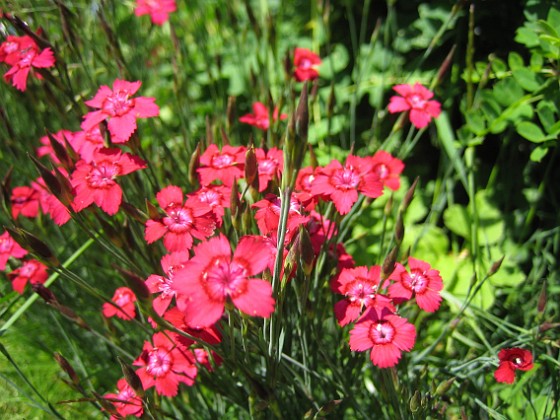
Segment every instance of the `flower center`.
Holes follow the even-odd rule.
[[[374,344],[384,344],[391,343],[395,336],[395,330],[393,326],[389,323],[385,321],[378,321],[371,326],[370,333],[370,337]]]
[[[229,295],[233,297],[241,294],[245,291],[247,276],[247,270],[241,265],[234,262],[231,262],[218,258],[204,275],[206,280],[207,290],[211,298],[218,301],[223,300],[225,296]]]
[[[361,306],[369,306],[375,298],[377,290],[377,286],[370,283],[361,279],[357,279],[356,281],[351,283],[348,288],[346,294],[351,303],[359,302]]]
[[[118,306],[122,307],[126,305],[131,302],[131,297],[129,293],[127,293],[119,292],[114,301]]]
[[[173,359],[169,351],[165,349],[156,347],[152,349],[149,353],[148,363],[146,367],[146,372],[151,375],[157,377],[163,376],[167,374],[170,370],[173,362]]]
[[[167,211],[168,216],[163,218],[163,223],[169,230],[174,233],[183,233],[187,231],[192,227],[193,223],[192,211],[186,208],[178,207],[174,207]]]
[[[380,180],[383,180],[387,178],[389,174],[389,170],[387,166],[384,164],[379,164],[374,168],[374,172],[379,176]]]
[[[18,64],[21,67],[27,67],[31,66],[32,61],[35,56],[36,56],[36,52],[32,49],[28,49],[26,50],[22,50],[20,53],[20,60]]]
[[[94,166],[87,178],[88,183],[91,187],[96,188],[107,188],[113,186],[115,183],[114,179],[119,175],[120,171],[120,167],[112,163],[102,162]]]
[[[28,277],[29,278],[33,276],[37,269],[37,267],[33,262],[29,262],[24,264],[23,264],[20,270],[20,274],[24,277]]]
[[[356,174],[352,168],[345,168],[343,169],[337,170],[333,177],[333,182],[334,186],[338,189],[344,190],[348,190],[355,189],[358,185],[360,181],[360,178],[358,174]]]
[[[10,252],[12,247],[13,243],[11,238],[0,238],[0,253],[6,253]]]
[[[423,109],[426,103],[426,100],[421,97],[420,95],[415,94],[413,95],[412,95],[407,98],[409,103],[412,108],[419,109]]]
[[[264,174],[270,175],[274,173],[276,170],[278,166],[278,162],[274,160],[268,159],[265,160],[259,163],[258,167],[259,171],[259,173]]]
[[[234,162],[234,160],[233,156],[227,153],[222,154],[218,155],[212,157],[212,160],[211,165],[216,168],[223,168],[231,166]]]
[[[421,272],[415,271],[411,271],[410,276],[406,276],[407,278],[405,282],[405,287],[408,287],[409,289],[421,294],[427,289],[428,285],[428,278]]]
[[[313,64],[312,64],[311,60],[307,59],[308,58],[303,58],[300,62],[298,66],[299,67],[306,70],[311,68]]]
[[[134,100],[129,98],[130,93],[126,90],[120,90],[115,92],[110,96],[107,97],[102,107],[103,111],[111,116],[121,116],[129,112],[133,108],[134,104]]]

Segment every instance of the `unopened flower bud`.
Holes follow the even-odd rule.
[[[64,168],[70,172],[72,172],[74,168],[74,163],[71,158],[66,148],[58,141],[55,138],[51,133],[47,131],[47,137],[49,141],[55,155],[61,163]],[[65,139],[64,135],[61,136]]]
[[[381,278],[382,281],[386,280],[391,274],[394,270],[399,249],[396,245],[395,247],[393,247],[384,260],[382,265]]]
[[[194,186],[197,182],[198,178],[197,168],[198,169],[200,165],[200,142],[199,142],[191,156],[189,163],[189,183]]]
[[[131,366],[127,364],[119,357],[116,357],[121,367],[122,372],[125,379],[128,384],[134,391],[138,397],[142,398],[145,395],[143,386],[142,388],[142,383],[139,377]]]
[[[437,387],[435,391],[435,395],[442,396],[444,396],[449,390],[452,386],[456,379],[457,378],[453,377],[443,382]]]
[[[499,260],[494,262],[488,272],[488,277],[489,277],[496,273],[500,268],[505,258],[505,256],[502,256]]]
[[[144,280],[134,273],[121,267],[114,265],[114,268],[123,276],[126,281],[128,286],[134,293],[138,299],[144,302],[151,302],[152,295],[147,286]]]
[[[310,236],[306,228],[302,226],[300,229],[298,237],[299,241],[298,241],[301,266],[306,276],[310,275],[314,267],[315,256],[311,242]]]
[[[60,353],[56,352],[55,351],[54,356],[55,360],[60,367],[70,378],[75,386],[78,386],[80,381],[78,376],[73,368],[67,360]]]
[[[44,242],[26,230],[19,228],[10,228],[6,227],[5,229],[9,232],[13,239],[22,247],[28,251],[34,253],[38,258],[52,266],[58,266],[59,262],[55,255],[52,252],[49,246]]]
[[[250,146],[247,150],[245,158],[245,177],[247,184],[253,188],[258,191],[259,189],[259,183],[258,162],[254,148]]]
[[[546,281],[545,281],[542,286],[538,301],[537,309],[539,313],[543,313],[546,307],[547,299],[547,285]]]
[[[234,96],[229,96],[228,98],[226,114],[226,119],[228,126],[234,125],[233,124],[235,120],[235,111],[236,97]]]
[[[52,305],[57,305],[58,301],[56,297],[53,292],[42,284],[38,283],[36,283],[31,285],[34,292],[38,294],[47,304]]]
[[[411,398],[409,403],[409,407],[412,413],[416,413],[420,408],[421,399],[421,395],[417,389]]]

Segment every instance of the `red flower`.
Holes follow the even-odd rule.
[[[358,198],[359,192],[369,197],[375,198],[381,196],[383,192],[383,186],[376,174],[372,172],[372,164],[371,160],[349,155],[344,166],[339,162],[334,160],[325,167],[317,170],[316,175],[311,187],[314,195],[322,195],[332,201],[339,213],[343,215],[348,213]]]
[[[372,171],[376,174],[383,185],[396,192],[400,187],[400,175],[404,168],[404,163],[399,159],[384,151],[379,151],[371,158],[372,166]]]
[[[5,42],[0,45],[0,61],[12,66],[4,75],[4,79],[11,82],[19,91],[26,91],[27,79],[30,71],[34,68],[48,68],[54,66],[55,60],[52,50],[48,48],[40,50],[36,43],[31,37],[27,36],[18,37],[14,36],[8,36]],[[42,78],[38,73],[35,77]]]
[[[343,269],[335,279],[331,286],[334,292],[344,295],[347,298],[336,303],[334,308],[336,317],[341,327],[359,318],[363,310],[369,308],[387,308],[392,311],[396,310],[388,297],[378,293],[378,288],[380,281],[381,266],[374,266],[369,269],[364,266],[354,268]]]
[[[94,203],[109,215],[115,215],[119,209],[122,199],[122,190],[115,180],[118,176],[122,176],[146,167],[146,163],[139,158],[128,153],[124,153],[117,149],[103,149],[94,153],[93,161],[89,163],[83,160],[76,162],[76,168],[71,177],[71,183],[75,190],[76,195],[73,202],[74,210],[78,212]]]
[[[136,5],[134,12],[136,16],[141,16],[149,13],[152,23],[158,25],[163,25],[169,18],[169,13],[176,11],[176,4],[175,0],[137,0]]]
[[[48,190],[43,179],[40,177],[30,185],[38,192],[40,206],[42,211],[50,216],[56,224],[60,226],[68,222],[71,218],[70,212],[66,206],[52,194]],[[67,177],[67,171],[63,168],[59,168],[59,170],[63,175]]]
[[[499,361],[499,368],[494,372],[494,376],[497,382],[512,384],[515,380],[515,370],[527,371],[533,368],[533,358],[531,352],[527,350],[519,348],[511,348],[507,349],[501,349],[498,355]]]
[[[71,145],[84,161],[88,162],[92,162],[95,152],[103,148],[104,146],[104,139],[98,124],[87,131],[84,130],[74,133],[73,137],[71,140]]]
[[[437,118],[441,112],[441,105],[438,101],[430,100],[433,96],[433,93],[419,83],[412,85],[403,84],[392,87],[400,96],[394,96],[390,98],[388,109],[390,113],[396,113],[410,110],[409,118],[412,124],[417,128],[423,128],[427,126],[432,118]]]
[[[374,365],[383,368],[395,366],[398,362],[401,356],[401,351],[409,351],[414,347],[416,336],[416,332],[415,327],[404,318],[393,314],[386,308],[381,309],[377,308],[370,308],[356,324],[354,328],[350,332],[350,347],[352,351],[365,351],[371,348],[370,358]]]
[[[85,115],[81,127],[85,131],[91,130],[101,122],[108,119],[108,129],[111,135],[111,139],[113,143],[126,143],[137,128],[136,120],[139,118],[155,117],[159,115],[159,108],[155,103],[155,98],[149,97],[130,97],[137,92],[141,85],[140,81],[132,82],[116,79],[113,84],[113,89],[103,85],[91,100],[86,101],[85,104],[93,108],[97,108],[97,111],[93,111]]]
[[[264,199],[253,204],[252,207],[257,209],[255,216],[256,222],[261,234],[265,235],[276,234],[279,225],[281,205],[281,199],[273,194],[267,194]],[[290,206],[288,212],[288,216],[286,236],[286,242],[290,242],[294,235],[298,230],[300,225],[306,223],[310,218],[301,214],[301,203],[293,196],[290,201]]]
[[[239,179],[244,176],[244,166],[246,149],[242,146],[234,147],[227,145],[223,146],[221,153],[215,144],[210,144],[200,158],[201,167],[197,169],[200,179],[201,184],[205,186],[209,185],[215,180],[220,180],[225,186],[232,187],[234,179]]]
[[[179,383],[183,383],[189,386],[193,386],[197,373],[197,368],[195,364],[195,358],[193,354],[183,346],[172,340],[172,332],[158,332],[152,338],[153,344],[146,341],[141,354],[133,364],[136,366],[141,366],[136,372],[140,379],[145,390],[155,386],[157,394],[165,396],[172,397],[177,395]]]
[[[245,123],[266,131],[270,127],[269,115],[269,111],[263,103],[259,102],[255,102],[252,106],[253,112],[252,114],[246,114],[239,118],[239,122]],[[279,117],[281,121],[287,118],[287,114],[281,114],[280,117],[278,116],[279,112],[277,107],[275,107],[272,116],[273,121],[277,121]]]
[[[211,185],[205,186],[190,194],[189,195],[190,197],[208,205],[209,205],[216,217],[216,222],[218,227],[221,226],[224,213],[224,208],[230,208],[231,189],[223,185]]]
[[[11,208],[12,216],[15,220],[20,214],[29,218],[34,218],[38,216],[39,208],[39,200],[40,196],[38,191],[30,187],[25,186],[13,187],[10,200],[11,202]]]
[[[23,261],[22,266],[14,270],[7,275],[12,284],[13,290],[22,295],[28,281],[32,284],[44,284],[48,277],[47,266],[36,260]]]
[[[36,153],[38,157],[48,156],[52,161],[58,165],[61,163],[57,156],[55,154],[48,136],[44,136],[39,139],[42,146],[37,148]],[[73,132],[66,130],[61,130],[51,135],[55,140],[63,146],[65,146],[65,140],[72,144],[73,136]]]
[[[5,270],[7,262],[10,257],[19,258],[24,257],[28,252],[20,246],[17,242],[15,242],[8,232],[4,232],[0,237],[0,270]]]
[[[389,286],[389,296],[398,303],[409,300],[414,294],[419,307],[427,312],[434,312],[439,308],[442,298],[439,292],[443,289],[443,282],[438,270],[432,269],[428,263],[409,257],[408,262],[410,273],[399,263],[396,264],[396,268],[390,276],[389,279],[396,281]]]
[[[145,238],[148,243],[152,243],[163,236],[166,249],[171,252],[182,251],[186,251],[192,248],[193,242],[193,237],[201,240],[212,235],[216,227],[216,222],[214,214],[211,207],[207,204],[195,199],[188,199],[183,205],[183,194],[181,189],[176,186],[168,186],[161,190],[156,196],[158,202],[160,206],[164,211],[166,215],[158,220],[151,219],[146,222]]]
[[[280,179],[283,168],[283,152],[276,148],[272,148],[265,152],[262,148],[257,148],[255,151],[258,163],[259,187],[259,192],[264,191],[268,186],[269,182],[275,179]]]
[[[258,237],[246,236],[241,238],[232,258],[230,245],[226,237],[221,235],[198,245],[195,249],[195,256],[180,270],[175,273],[174,285],[177,291],[187,296],[186,306],[178,306],[185,314],[185,319],[188,325],[199,327],[209,326],[219,320],[223,313],[228,295],[236,307],[241,311],[249,315],[268,318],[274,310],[275,301],[272,295],[272,287],[270,283],[263,280],[250,278],[264,271],[269,261],[270,250],[265,239]]]
[[[153,300],[153,307],[155,312],[160,316],[162,316],[169,306],[176,293],[173,287],[173,282],[174,272],[179,269],[183,268],[184,264],[189,258],[188,252],[175,252],[162,257],[161,263],[165,276],[151,275],[146,279],[146,284],[151,293],[162,293]]]
[[[136,315],[135,305],[136,297],[132,290],[127,287],[121,287],[116,289],[112,299],[115,305],[111,304],[107,302],[103,304],[102,313],[107,318],[116,316],[124,320],[132,320]]]
[[[117,382],[118,394],[109,393],[104,395],[104,398],[113,404],[118,414],[123,417],[130,416],[141,417],[143,413],[143,406],[142,399],[135,394],[134,390],[129,385],[123,377]],[[112,415],[109,420],[115,420],[119,418]]]
[[[320,57],[316,54],[307,49],[301,48],[295,48],[294,55],[294,67],[295,65],[294,75],[297,81],[314,80],[320,75],[318,69],[322,61]]]

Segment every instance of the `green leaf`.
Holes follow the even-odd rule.
[[[331,54],[326,57],[322,59],[322,64],[320,65],[319,72],[322,78],[326,79],[330,79],[334,78],[335,74],[339,72],[345,68],[348,64],[349,60],[349,56],[348,52],[345,47],[341,44],[336,44]]]
[[[525,121],[520,123],[516,126],[517,133],[528,140],[536,143],[540,143],[546,141],[547,139],[541,128],[532,122]]]
[[[461,237],[466,239],[470,239],[470,227],[472,222],[467,209],[463,205],[455,204],[450,206],[444,211],[443,218],[445,226],[452,232]]]
[[[556,120],[555,115],[555,107],[551,101],[540,101],[537,107],[537,114],[541,123],[546,131],[549,133],[551,128],[554,124]]]
[[[535,73],[527,68],[523,67],[521,68],[513,69],[512,72],[513,76],[526,91],[532,92],[540,88],[541,84],[537,80]]]
[[[522,57],[517,53],[515,52],[511,52],[508,56],[508,61],[509,67],[513,70],[521,68],[524,68],[524,61]]]
[[[518,82],[513,78],[506,78],[496,83],[493,88],[494,95],[496,99],[500,104],[504,106],[508,106],[518,100],[523,96],[524,92],[522,88]]]
[[[463,160],[460,155],[458,148],[457,149],[455,139],[447,113],[444,110],[439,117],[435,119],[435,123],[440,141],[447,155],[455,169],[465,189],[468,190],[467,185],[467,178],[466,174],[467,172]]]
[[[530,157],[531,161],[537,162],[541,162],[541,160],[545,157],[548,152],[549,148],[545,146],[541,145],[540,145],[534,149],[531,153]]]
[[[519,43],[524,45],[529,48],[532,48],[539,45],[539,38],[536,32],[530,28],[524,27],[520,27],[517,31],[515,38],[515,41]]]

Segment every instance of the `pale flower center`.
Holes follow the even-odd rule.
[[[18,64],[21,67],[27,67],[31,66],[32,61],[35,56],[36,56],[36,52],[32,49],[28,49],[30,50],[20,52],[21,56],[20,60]]]
[[[20,270],[20,274],[24,277],[32,277],[35,272],[36,272],[37,268],[37,267],[34,263],[30,262],[28,263],[23,264]]]
[[[421,97],[421,96],[417,94],[413,94],[407,98],[409,103],[412,108],[419,109],[423,109],[426,103],[426,100]]]
[[[227,153],[222,154],[214,156],[213,155],[211,165],[216,168],[223,168],[231,166],[233,164],[234,160],[233,156]]]
[[[417,293],[423,293],[427,289],[428,285],[428,278],[421,272],[416,271],[412,271],[405,281],[405,286]]]
[[[105,188],[113,186],[115,183],[114,179],[119,175],[120,171],[120,167],[115,164],[106,162],[102,162],[94,166],[87,178],[89,185],[94,188]]]
[[[6,253],[10,252],[13,243],[12,242],[11,238],[0,238],[0,252],[2,253]]]
[[[394,339],[396,331],[393,326],[389,323],[385,321],[379,321],[373,324],[370,331],[370,337],[374,344],[384,344],[391,343]]]
[[[258,167],[259,171],[259,173],[264,174],[268,174],[266,175],[272,174],[275,172],[278,166],[278,162],[274,160],[268,159],[259,163]]]
[[[134,100],[129,98],[130,94],[127,90],[121,90],[114,92],[111,96],[107,97],[102,107],[103,111],[111,116],[121,116],[128,113],[134,106]]]
[[[379,164],[374,168],[374,172],[378,175],[381,180],[383,180],[387,178],[389,174],[389,170],[387,166],[384,164]]]
[[[193,224],[193,220],[192,213],[189,209],[185,208],[176,207],[167,211],[168,216],[163,218],[163,222],[168,228],[170,232],[177,233],[183,233],[190,229]]]
[[[227,295],[234,297],[244,291],[247,278],[247,270],[241,265],[234,262],[232,263],[218,258],[204,275],[206,281],[207,289],[212,299],[221,300]]]
[[[368,306],[375,298],[377,290],[377,286],[373,285],[369,282],[365,282],[359,278],[357,281],[353,282],[347,290],[346,295],[351,303],[359,302],[361,306]]]
[[[165,349],[161,349],[156,347],[149,352],[149,356],[148,363],[146,367],[146,372],[152,376],[158,377],[166,375],[170,371],[173,361],[171,354]]]
[[[313,64],[312,64],[311,60],[307,59],[308,58],[303,58],[300,62],[298,66],[299,67],[305,70],[312,68]]]
[[[356,174],[352,168],[345,168],[343,169],[337,170],[333,177],[333,184],[337,189],[346,190],[356,189],[360,181],[360,177]]]
[[[131,297],[129,293],[127,293],[119,292],[119,293],[114,301],[118,306],[122,307],[126,305],[131,302]]]

